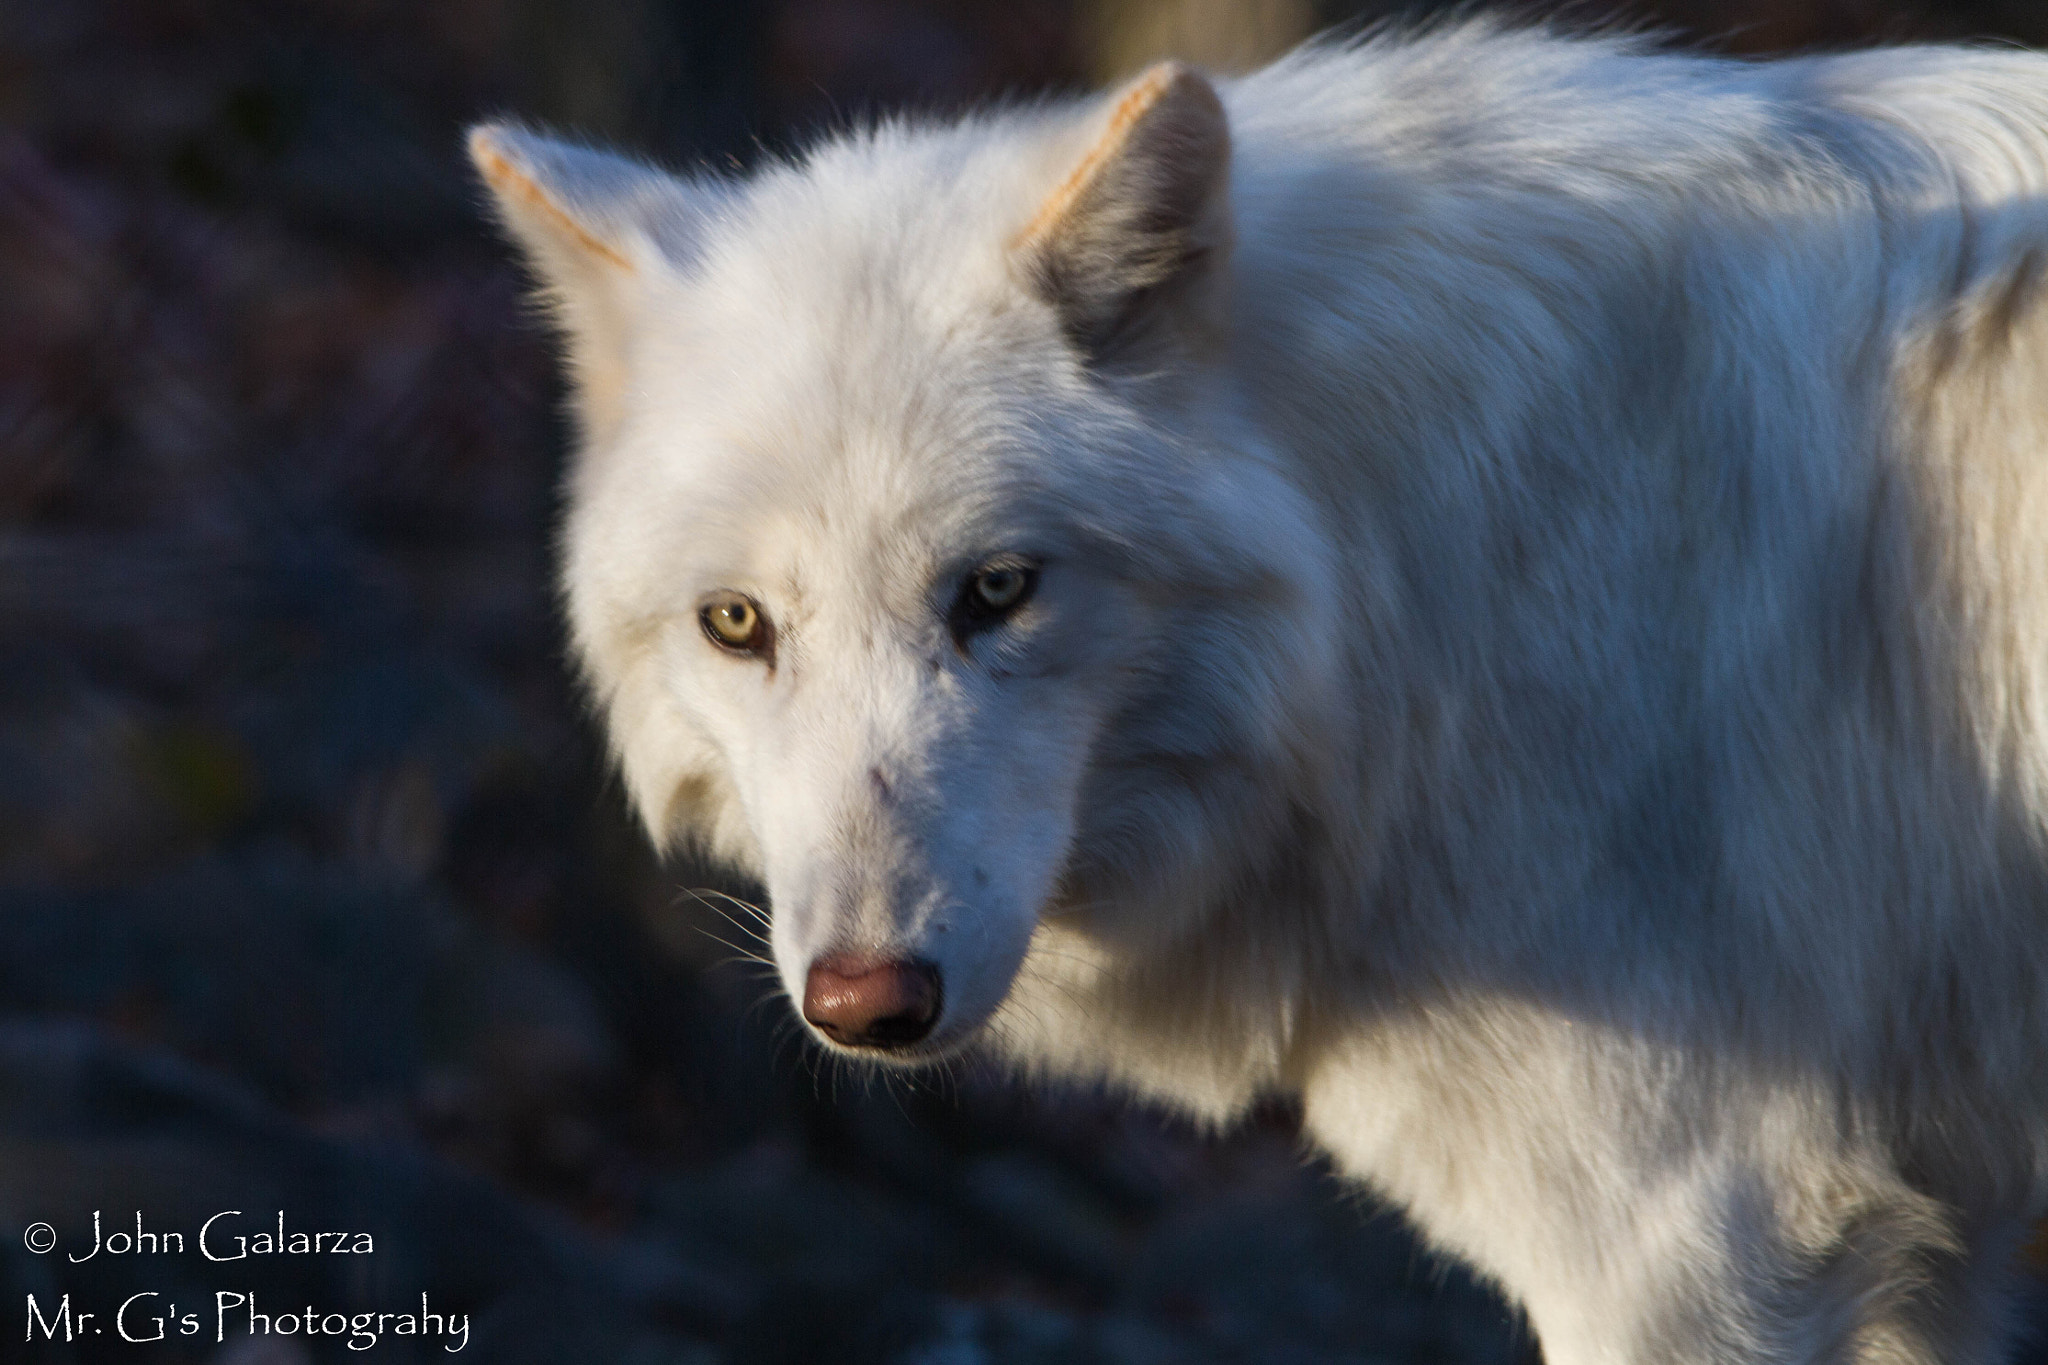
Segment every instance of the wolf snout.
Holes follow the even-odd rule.
[[[831,954],[816,960],[807,973],[802,1009],[804,1018],[827,1037],[844,1046],[885,1050],[908,1046],[926,1038],[938,1018],[942,1002],[942,982],[938,967],[921,959],[893,960],[850,954]]]

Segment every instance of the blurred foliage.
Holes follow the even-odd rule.
[[[749,895],[708,868],[657,865],[628,819],[564,664],[547,563],[564,450],[552,351],[458,155],[465,122],[501,110],[626,144],[681,166],[741,167],[876,109],[1080,86],[1167,51],[1247,65],[1319,26],[1423,11],[1293,0],[700,0],[37,0],[0,9],[0,1212],[76,1232],[95,1207],[186,1228],[217,1207],[285,1207],[314,1225],[376,1228],[380,1257],[365,1279],[320,1267],[264,1269],[264,1293],[390,1302],[425,1288],[482,1315],[472,1349],[489,1361],[1508,1361],[1528,1354],[1502,1307],[1303,1161],[1284,1105],[1217,1141],[1100,1095],[1022,1093],[973,1070],[910,1086],[821,1065],[794,1036],[722,894]],[[1630,11],[1739,50],[1906,35],[2044,37],[2039,5],[1675,0]],[[134,1283],[121,1266],[71,1270],[27,1255],[0,1237],[0,1293],[225,1287]],[[254,1363],[169,1342],[153,1359]],[[39,1360],[126,1359],[87,1344]],[[291,1345],[271,1361],[344,1358]]]

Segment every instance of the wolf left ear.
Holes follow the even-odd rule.
[[[539,277],[565,336],[586,440],[599,440],[615,427],[622,410],[633,309],[643,276],[664,261],[681,264],[693,255],[708,191],[627,159],[537,135],[507,122],[473,127],[467,140],[470,157],[492,194],[498,216]]]
[[[1219,271],[1231,239],[1227,185],[1231,146],[1227,116],[1214,89],[1201,74],[1177,62],[1162,62],[1145,71],[1120,93],[1096,142],[1014,241],[1013,256],[1040,293],[1056,306],[1069,337],[1091,358],[1100,358],[1162,305],[1183,298]]]

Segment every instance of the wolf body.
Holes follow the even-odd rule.
[[[2048,1196],[2048,314],[2048,59],[2014,52],[1903,48],[1753,65],[1481,24],[1304,51],[1239,81],[1162,65],[1113,96],[847,133],[742,182],[672,175],[502,124],[477,129],[471,150],[559,312],[583,442],[570,479],[563,580],[575,641],[633,799],[658,843],[693,840],[767,886],[780,976],[831,1047],[907,1064],[977,1045],[1032,1073],[1103,1078],[1220,1123],[1269,1091],[1298,1094],[1315,1141],[1524,1304],[1550,1362],[1973,1362],[1999,1359],[2014,1252]]]

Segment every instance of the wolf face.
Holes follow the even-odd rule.
[[[571,482],[564,579],[573,633],[635,802],[658,843],[691,838],[760,878],[772,901],[772,949],[784,988],[829,1045],[914,1061],[956,1047],[998,1010],[1039,930],[1053,917],[1113,940],[1181,935],[1273,814],[1269,791],[1314,748],[1295,718],[1326,682],[1333,635],[1313,512],[1233,423],[1218,385],[1229,139],[1220,103],[1199,76],[1170,65],[1151,72],[1108,108],[939,130],[886,127],[740,185],[694,183],[497,124],[473,133],[472,153],[555,305],[575,368],[583,447]]]

